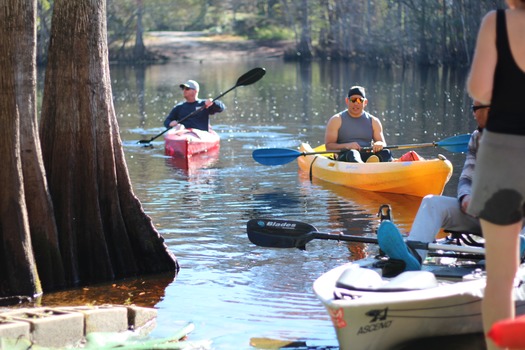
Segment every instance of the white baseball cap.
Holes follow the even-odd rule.
[[[184,88],[184,87],[198,91],[199,91],[199,85],[196,81],[192,80],[189,80],[184,83],[180,84],[180,88]]]

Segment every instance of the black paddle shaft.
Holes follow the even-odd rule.
[[[250,85],[256,82],[262,78],[266,73],[266,69],[258,67],[251,70],[239,77],[235,85],[229,89],[213,99],[213,103],[214,102],[225,95],[229,92],[240,86]],[[165,133],[171,129],[171,126],[160,133],[148,140],[141,140],[136,143],[143,144],[148,144],[152,141],[161,136]],[[202,107],[196,110],[184,117],[178,121],[179,123],[189,118],[203,110],[206,107],[202,106]]]
[[[378,238],[351,235],[347,235],[339,232],[331,233],[326,233],[320,232],[312,225],[303,222],[287,220],[258,218],[249,220],[247,224],[247,234],[250,241],[257,246],[275,248],[297,248],[305,251],[306,244],[315,239],[331,240],[374,244],[378,244]],[[484,254],[484,249],[479,247],[450,245],[439,244],[414,241],[407,241],[406,244],[415,249],[428,250],[445,250],[480,255]]]

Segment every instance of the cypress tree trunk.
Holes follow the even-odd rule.
[[[49,52],[49,61],[46,71],[41,123],[42,150],[54,207],[67,285],[76,285],[104,281],[146,273],[166,271],[178,271],[178,264],[175,257],[170,253],[133,192],[124,157],[115,112],[113,107],[107,47],[106,8],[104,0],[56,0],[54,9]]]
[[[0,3],[0,125],[0,162],[3,166],[0,175],[0,298],[16,295],[32,297],[42,292],[32,248],[31,240],[22,169],[22,157],[30,164],[29,158],[21,153],[36,151],[34,149],[23,147],[21,139],[29,138],[34,129],[26,130],[27,134],[21,137],[20,129],[21,125],[26,125],[28,121],[21,122],[22,118],[34,118],[34,112],[36,73],[34,64],[36,45],[35,26],[34,28],[36,0],[11,0]]]
[[[139,61],[143,60],[146,56],[146,50],[145,45],[143,40],[143,36],[144,32],[142,20],[143,14],[143,0],[137,0],[137,18],[136,22],[135,43],[133,53],[134,59]]]

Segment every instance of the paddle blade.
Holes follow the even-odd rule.
[[[305,249],[305,244],[315,238],[315,233],[317,230],[314,226],[301,222],[285,220],[265,219],[253,219],[247,222],[247,232],[249,240],[255,245],[264,247],[281,248],[294,248]]]
[[[266,148],[264,149],[258,149],[253,151],[252,156],[254,160],[261,164],[266,165],[283,165],[295,160],[297,158],[303,154],[298,151],[290,149],[276,148]]]
[[[436,145],[447,150],[448,151],[456,153],[466,153],[468,150],[468,145],[471,135],[469,134],[463,134],[447,138],[441,141],[436,142]]]
[[[239,77],[237,81],[236,86],[244,86],[252,84],[256,82],[262,78],[266,73],[266,69],[259,67],[258,67],[251,70],[240,77]]]

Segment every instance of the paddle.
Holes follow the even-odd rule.
[[[343,150],[333,150],[310,152],[301,152],[293,149],[275,148],[265,148],[263,149],[257,149],[253,151],[252,156],[258,163],[265,165],[282,165],[290,162],[301,156],[320,154],[339,153]],[[463,134],[444,139],[436,142],[415,144],[399,145],[386,146],[385,149],[404,149],[430,147],[440,147],[451,152],[466,152],[468,149],[468,143],[470,139],[470,134]],[[372,147],[363,147],[362,150],[371,151]]]
[[[283,248],[296,248],[304,250],[307,243],[315,239],[332,240],[365,243],[379,244],[377,238],[348,235],[341,233],[326,233],[320,232],[313,226],[306,223],[295,221],[272,219],[253,219],[248,221],[247,226],[247,232],[249,240],[254,244],[262,247]],[[482,255],[486,252],[484,248],[476,247],[441,244],[412,241],[406,243],[415,249],[430,250],[442,250]]]
[[[239,77],[235,85],[229,89],[213,99],[213,102],[217,100],[239,86],[245,86],[250,85],[260,80],[266,73],[265,68],[258,67],[251,70]],[[148,140],[141,140],[136,143],[143,144],[148,144],[152,141],[161,136],[165,133],[171,129],[171,126],[160,133]],[[201,111],[206,107],[202,106],[201,108],[196,110],[184,117],[178,121],[180,123]]]

